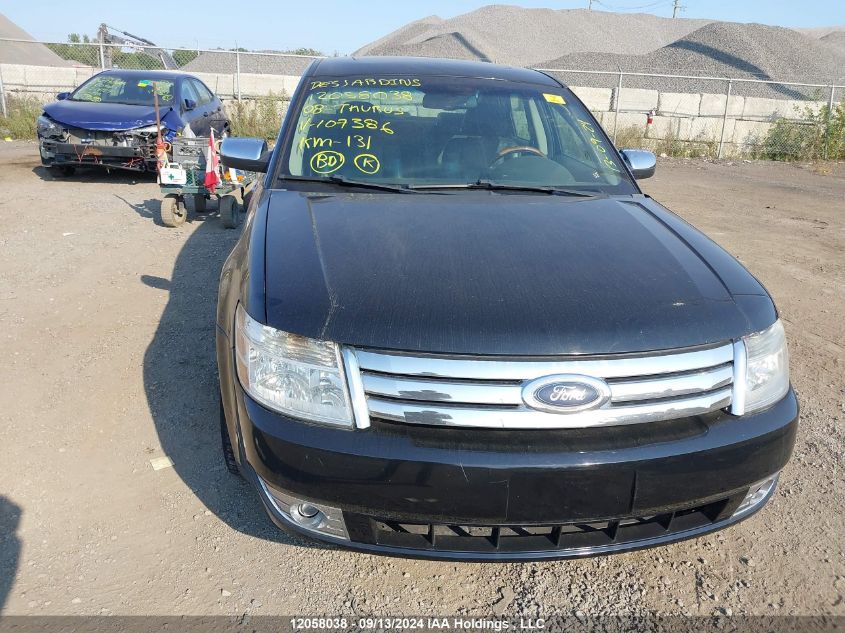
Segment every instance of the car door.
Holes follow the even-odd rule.
[[[204,116],[207,116],[209,128],[214,128],[216,135],[220,136],[227,127],[227,122],[221,101],[212,92],[206,85],[196,78],[191,78],[190,80],[204,105]]]
[[[207,121],[202,115],[203,111],[200,102],[200,98],[190,80],[185,79],[182,83],[181,94],[181,110],[182,118],[186,126],[189,126],[194,136],[203,136],[208,134]],[[188,108],[188,102],[193,102],[193,108]],[[202,129],[206,126],[204,131]]]

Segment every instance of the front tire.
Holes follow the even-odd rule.
[[[187,216],[187,209],[184,203],[177,194],[167,194],[162,201],[160,210],[162,223],[166,226],[171,227],[178,227],[185,223]]]

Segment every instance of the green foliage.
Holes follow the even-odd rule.
[[[324,56],[323,52],[315,49],[305,47],[307,48],[298,48],[291,50],[283,51],[284,53],[291,54],[307,56],[313,56],[320,57]]]
[[[797,117],[793,119],[782,117],[775,122],[764,139],[759,157],[775,160],[818,160],[822,159],[839,160],[845,159],[845,99],[840,103],[835,105],[832,110],[826,105],[818,109],[808,106],[803,109],[796,108]]]
[[[4,137],[8,136],[17,139],[34,139],[36,135],[36,119],[42,113],[43,105],[39,100],[31,96],[23,96],[7,95],[7,116],[0,115],[0,136]]]
[[[112,48],[112,58],[113,68],[130,69],[152,70],[165,69],[162,61],[157,57],[141,52],[128,53]]]
[[[617,131],[615,145],[621,149],[646,149],[646,140],[644,134],[644,130],[639,126],[628,126]],[[612,133],[612,128],[610,128],[609,132]]]
[[[89,37],[85,35],[81,40],[79,34],[71,33],[68,38],[69,44],[47,44],[47,47],[64,59],[77,62],[84,65],[98,67],[100,63],[99,47],[86,44],[91,41]]]
[[[716,157],[718,150],[718,141],[701,136],[691,140],[684,140],[678,137],[670,128],[662,138],[646,138],[644,129],[639,126],[628,126],[618,131],[615,145],[619,148],[638,149],[644,149],[652,151],[658,155],[665,155],[671,157]]]
[[[101,66],[100,47],[92,44],[93,40],[86,35],[71,33],[68,37],[68,44],[47,44],[48,48],[64,59],[88,66],[97,67]],[[110,46],[108,50],[112,57],[112,63],[115,68],[152,70],[165,68],[160,59],[144,52],[126,52],[117,47]],[[196,56],[195,51],[184,51],[192,54]]]
[[[288,104],[288,100],[284,92],[278,94],[271,92],[254,100],[241,100],[228,103],[228,110],[232,135],[237,136],[257,137],[270,140],[275,139],[278,134],[281,124],[281,120]]]
[[[196,50],[184,49],[173,50],[172,57],[177,63],[180,68],[184,67],[187,64],[195,59],[199,54]]]

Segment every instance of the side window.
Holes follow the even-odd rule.
[[[196,92],[193,86],[191,81],[185,80],[182,85],[181,96],[183,100],[183,108],[184,106],[184,100],[189,99],[193,101],[199,106],[199,96]]]
[[[199,103],[204,105],[212,101],[214,97],[210,91],[205,86],[205,85],[198,81],[193,79],[188,80],[190,81],[199,96]]]
[[[528,116],[526,109],[526,100],[515,94],[510,96],[510,110],[515,136],[527,143],[531,142],[532,136]]]

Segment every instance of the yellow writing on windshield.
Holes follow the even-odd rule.
[[[333,173],[342,167],[345,162],[345,156],[337,151],[324,150],[316,153],[312,157],[310,163],[311,168],[314,172],[325,175]]]
[[[587,121],[580,119],[576,119],[580,127],[590,136],[589,141],[592,146],[597,157],[603,166],[614,172],[620,172],[620,170],[609,156],[604,144],[598,135],[593,125]]]
[[[353,117],[319,118],[315,120],[312,114],[321,114],[322,110],[313,111],[310,106],[303,107],[303,113],[310,116],[305,116],[299,123],[297,128],[299,132],[304,132],[308,131],[312,128],[317,129],[330,129],[334,128],[360,130],[368,130],[377,131],[389,135],[394,134],[390,121],[381,121],[371,118]]]
[[[353,160],[353,163],[358,170],[365,174],[372,175],[379,171],[380,167],[380,162],[375,155],[367,153],[357,154]]]
[[[409,90],[372,91],[364,90],[359,91],[319,91],[313,94],[318,100],[325,101],[341,100],[350,101],[385,101],[391,99],[398,101],[413,101],[413,93]]]
[[[378,78],[370,77],[363,77],[359,78],[346,78],[324,81],[315,80],[310,82],[310,90],[325,88],[359,87],[374,86],[386,87],[399,86],[418,87],[422,85],[421,80],[417,78],[393,77],[382,77]]]

